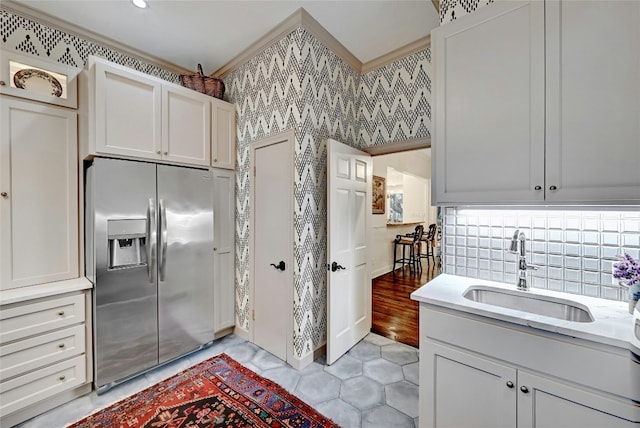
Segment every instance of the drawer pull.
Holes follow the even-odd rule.
[[[63,343],[62,343],[58,345],[58,348],[62,349],[65,348],[65,344]]]
[[[66,376],[64,375],[60,376],[59,379],[60,381],[64,381],[66,378]]]
[[[57,314],[57,315],[62,317],[63,315],[64,317],[65,313],[64,311],[59,311]]]

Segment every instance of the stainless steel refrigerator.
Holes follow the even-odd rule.
[[[141,162],[96,158],[86,171],[86,259],[87,275],[94,283],[94,372],[96,388],[106,390],[110,385],[197,349],[214,338],[213,295],[213,199],[211,171]]]

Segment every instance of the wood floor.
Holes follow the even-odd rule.
[[[422,272],[411,273],[407,267],[403,270],[398,268],[395,273],[391,272],[374,278],[372,282],[372,327],[371,331],[378,334],[394,340],[417,348],[419,343],[418,311],[419,303],[410,299],[410,294],[440,273],[439,261],[436,257],[436,263],[432,262],[429,266],[424,260]]]

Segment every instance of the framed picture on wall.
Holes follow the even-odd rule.
[[[372,214],[385,214],[385,204],[386,192],[385,177],[373,176],[372,187]]]

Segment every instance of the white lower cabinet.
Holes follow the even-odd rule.
[[[517,426],[523,428],[562,427],[599,428],[603,427],[612,428],[638,427],[639,410],[637,406],[619,401],[598,393],[563,383],[559,381],[519,370],[518,375],[518,421]],[[629,420],[635,416],[635,423]]]
[[[515,392],[516,374],[515,369],[472,354],[463,352],[428,341],[423,341],[421,345],[420,380],[421,389],[420,394],[421,407],[420,421],[421,427],[513,427],[516,423],[516,396]]]
[[[91,299],[88,291],[78,290],[60,295],[55,294],[46,297],[3,304],[0,313],[0,426],[12,426],[79,396],[91,391],[92,372],[90,358],[91,319],[90,314]]]
[[[425,309],[422,305],[420,317],[420,427],[457,428],[471,427],[566,428],[625,428],[638,427],[640,423],[637,382],[640,378],[640,367],[629,359],[628,351],[602,345],[598,346],[559,335],[543,335],[534,329],[510,328],[507,323],[493,322],[484,323],[480,317],[459,316],[451,312]]]

